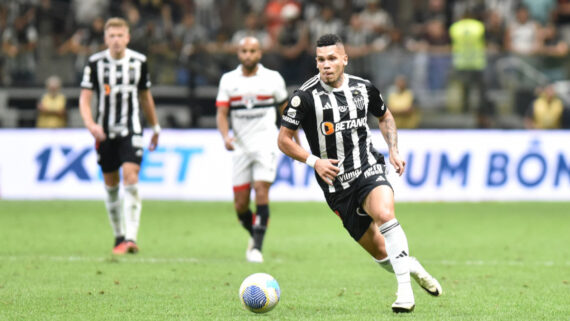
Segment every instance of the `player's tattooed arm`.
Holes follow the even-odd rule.
[[[390,150],[395,148],[397,152],[398,147],[397,136],[397,131],[395,121],[389,109],[384,115],[384,116],[379,119],[379,127],[384,138]]]
[[[389,150],[389,158],[390,162],[394,167],[396,171],[400,176],[404,173],[406,162],[400,157],[398,149],[398,145],[397,130],[394,118],[390,111],[388,109],[383,116],[379,118],[379,127],[382,134],[388,146]]]

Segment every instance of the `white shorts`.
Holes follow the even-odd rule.
[[[278,154],[276,150],[267,150],[265,151],[251,152],[249,153],[234,151],[233,158],[233,174],[232,180],[234,191],[250,187],[252,182],[259,181],[269,182],[271,183],[276,179],[277,159]]]

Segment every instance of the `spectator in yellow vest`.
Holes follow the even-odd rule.
[[[405,128],[417,128],[420,120],[420,116],[418,111],[415,106],[415,101],[414,94],[411,89],[408,88],[406,76],[400,75],[395,78],[394,86],[389,91],[387,102],[387,104],[394,117],[396,123],[396,127],[400,129]]]
[[[66,127],[66,97],[61,92],[61,81],[59,77],[55,76],[51,76],[46,81],[46,88],[47,92],[43,95],[37,106],[38,114],[36,127],[40,128],[59,128]]]
[[[474,18],[473,14],[467,11],[462,18],[451,25],[449,32],[452,42],[452,58],[455,76],[461,85],[462,91],[463,111],[467,113],[470,109],[470,92],[473,87],[478,88],[479,100],[479,104],[477,108],[477,124],[479,128],[484,128],[491,127],[491,117],[494,112],[493,107],[487,98],[486,85],[484,78],[484,72],[487,63],[486,58],[485,25],[482,22]]]
[[[557,96],[553,86],[548,84],[540,93],[530,107],[525,118],[525,125],[527,129],[562,129],[562,120],[564,108],[562,100]]]

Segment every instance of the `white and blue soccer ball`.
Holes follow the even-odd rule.
[[[239,296],[242,303],[246,309],[256,313],[263,313],[268,312],[276,306],[280,299],[280,288],[278,282],[270,275],[266,273],[256,273],[247,277],[242,283],[239,290]]]

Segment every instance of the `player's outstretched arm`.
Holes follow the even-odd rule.
[[[92,97],[93,93],[92,90],[86,89],[82,89],[80,94],[79,105],[80,114],[83,120],[85,126],[89,131],[98,143],[99,142],[104,141],[106,138],[103,128],[94,121],[92,113],[91,104]]]
[[[297,130],[293,130],[282,126],[279,133],[278,140],[278,146],[283,153],[296,160],[305,163],[314,168],[317,173],[327,184],[332,185],[332,183],[338,174],[339,168],[335,166],[338,162],[338,160],[330,159],[321,159],[309,153],[297,143],[293,139],[297,133]]]
[[[149,151],[154,151],[158,145],[158,141],[160,130],[161,130],[156,113],[155,104],[154,100],[150,91],[151,90],[146,90],[140,91],[139,96],[140,103],[141,103],[146,120],[150,123],[153,129],[153,135],[150,143],[148,147]]]
[[[388,109],[383,116],[379,118],[379,127],[382,134],[388,146],[389,150],[389,161],[394,167],[397,173],[401,176],[404,172],[406,163],[399,154],[397,136],[397,130],[395,122],[393,116]]]

